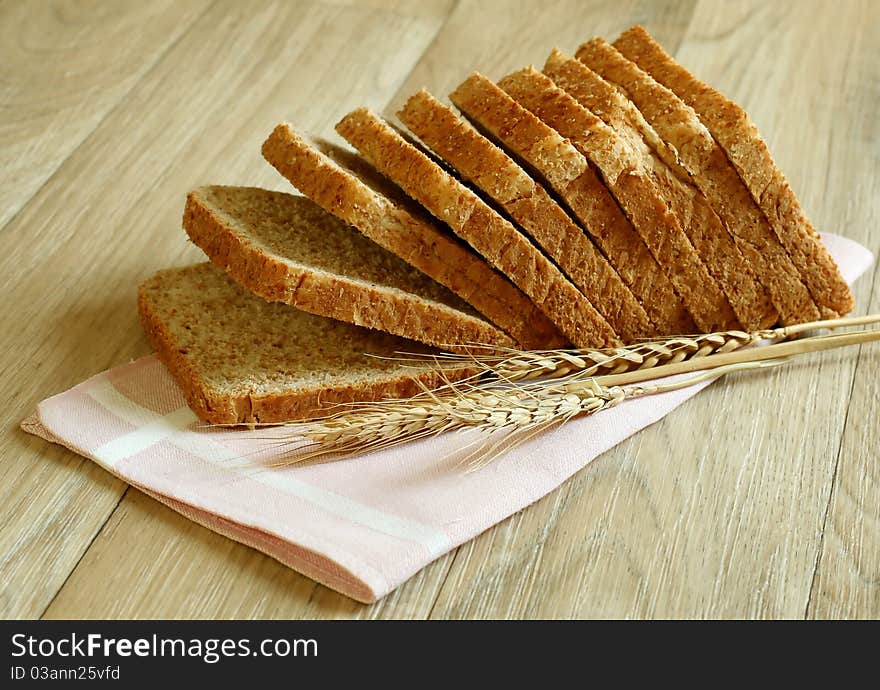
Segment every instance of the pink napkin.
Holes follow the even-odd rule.
[[[460,465],[461,449],[472,435],[455,433],[348,460],[283,468],[266,467],[277,450],[256,438],[261,432],[202,429],[170,375],[154,356],[149,356],[105,372],[39,404],[36,413],[21,423],[23,429],[90,458],[107,470],[202,525],[259,550],[302,573],[359,601],[372,602],[388,593],[439,556],[549,493],[603,452],[662,417],[708,384],[628,402],[593,416],[581,418],[535,438],[479,471],[466,474]],[[865,272],[874,259],[870,252],[856,243],[832,234],[823,238],[849,283]]]

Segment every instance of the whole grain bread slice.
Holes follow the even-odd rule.
[[[557,194],[591,236],[645,309],[655,326],[658,334],[692,333],[696,327],[681,298],[676,294],[670,281],[642,239],[624,215],[587,160],[569,141],[515,101],[489,79],[478,73],[474,73],[450,95],[451,100],[478,128],[500,144]]]
[[[580,104],[598,116],[637,152],[651,176],[659,193],[700,255],[709,271],[724,291],[742,327],[750,331],[766,328],[777,322],[778,314],[773,306],[768,293],[743,256],[729,232],[704,195],[692,183],[687,173],[676,164],[667,164],[668,156],[663,156],[665,146],[634,104],[609,83],[581,62],[554,49],[546,61],[543,71]]]
[[[503,151],[479,133],[449,107],[441,103],[423,89],[411,97],[397,114],[400,119],[416,136],[462,176],[499,204],[519,226],[523,228],[567,275],[623,339],[628,342],[652,335],[654,328],[644,310],[616,272],[584,233],[539,184]]]
[[[512,337],[525,349],[556,348],[566,343],[553,325],[521,291],[463,242],[378,174],[354,153],[325,140],[305,136],[287,124],[279,124],[261,147],[264,157],[299,190],[326,211],[361,231],[364,235],[417,268],[459,296]]]
[[[309,312],[442,347],[454,347],[477,343],[511,347],[513,340],[478,315],[469,305],[444,287],[329,214],[305,197],[254,188],[216,186],[199,188],[188,195],[183,224],[193,242],[243,286],[268,301],[281,301]]]
[[[577,288],[523,234],[472,191],[378,116],[363,108],[349,114],[337,124],[337,131],[376,168],[466,241],[515,284],[549,317],[563,334],[579,347],[603,347],[619,341],[617,334]]]
[[[708,270],[664,200],[640,155],[599,118],[582,106],[544,74],[530,67],[510,74],[499,82],[499,86],[515,100],[564,136],[597,167],[608,188],[616,198],[684,301],[699,328],[707,332],[740,328],[739,324],[727,298]]]
[[[701,122],[693,109],[601,38],[595,38],[582,45],[575,56],[607,80],[617,85],[629,99],[633,101],[648,122],[675,151],[678,158],[733,235],[741,251],[767,289],[784,325],[819,319],[819,311],[794,264],[724,153]]]
[[[806,216],[798,199],[785,176],[775,163],[766,143],[744,109],[707,84],[698,79],[666,53],[642,26],[635,26],[622,34],[613,44],[620,52],[677,95],[697,112],[701,120],[724,151],[790,256],[816,303],[827,317],[849,313],[855,307],[852,293],[818,234]]]
[[[190,407],[201,420],[218,424],[279,423],[324,414],[340,403],[412,396],[421,391],[420,384],[430,388],[442,384],[442,377],[454,380],[470,373],[462,369],[444,369],[442,374],[433,366],[401,361],[395,354],[405,352],[430,356],[432,349],[391,335],[304,312],[284,304],[267,302],[243,288],[211,262],[162,271],[142,284],[137,295],[141,323],[157,354],[180,386]]]

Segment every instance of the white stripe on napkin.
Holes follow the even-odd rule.
[[[331,491],[308,484],[295,478],[289,472],[269,471],[251,466],[232,465],[233,460],[242,460],[240,455],[200,433],[192,432],[186,428],[199,420],[188,407],[183,407],[163,416],[139,405],[122,394],[110,381],[106,379],[87,390],[87,394],[114,415],[136,426],[134,430],[106,443],[93,452],[94,457],[107,468],[111,468],[123,459],[130,457],[161,441],[168,441],[177,447],[230,473],[242,475],[288,494],[307,501],[328,512],[387,535],[421,544],[435,558],[450,550],[452,544],[448,535],[428,525],[378,510]]]
[[[163,440],[168,439],[198,419],[188,407],[183,407],[163,416],[156,415],[153,421],[122,436],[106,443],[95,450],[94,455],[98,462],[108,468],[112,468],[120,461],[136,454],[150,447]],[[112,412],[116,411],[92,394],[92,397]]]

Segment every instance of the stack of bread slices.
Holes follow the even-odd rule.
[[[152,342],[201,419],[216,423],[280,422],[312,416],[339,402],[405,397],[441,380],[435,367],[416,367],[393,356],[400,352],[425,354],[480,345],[523,349],[598,348],[667,335],[737,329],[751,330],[842,315],[854,307],[851,293],[752,122],[738,106],[679,66],[642,27],[633,27],[612,44],[597,38],[582,45],[573,57],[554,49],[541,71],[527,67],[496,82],[474,72],[449,96],[456,110],[422,90],[411,97],[397,114],[409,134],[364,108],[344,116],[335,129],[357,152],[279,124],[262,146],[263,155],[302,195],[239,187],[204,187],[189,193],[183,221],[187,234],[210,257],[208,263],[161,272],[140,287],[140,318]]]

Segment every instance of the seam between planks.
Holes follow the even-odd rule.
[[[71,577],[90,550],[93,544],[102,533],[104,529],[132,487],[126,483],[124,489],[113,507],[108,513],[107,517],[97,530],[94,533],[80,556],[70,569],[62,582],[43,609],[38,618],[43,621],[47,612],[51,607]],[[89,458],[83,458],[88,462],[92,462]]]
[[[459,8],[461,0],[455,0],[443,20],[439,24],[434,35],[417,60],[414,61],[411,67],[401,79],[401,86],[384,105],[383,114],[403,91],[410,77],[429,53],[448,24]],[[437,586],[435,594],[426,614],[422,619],[426,620],[431,619],[434,610],[451,572],[453,566],[459,555],[461,544],[451,550],[452,557],[441,582]],[[400,586],[406,586],[405,582]]]
[[[91,132],[59,164],[53,172],[9,221],[11,223],[31,202],[39,192],[58,172],[69,157],[90,139],[107,118],[120,107],[137,86],[153,72],[171,50],[191,32],[193,28],[220,0],[213,0],[191,23],[158,57],[154,62],[132,86],[105,115]],[[42,619],[66,586],[70,578],[77,569],[96,541],[101,535],[120,506],[132,487],[128,483],[113,507],[108,513],[105,519],[95,531],[85,548],[49,601],[38,617]],[[405,84],[411,75],[434,44],[459,5],[459,0],[455,0],[445,18],[440,22],[434,35],[423,51],[413,63],[411,67],[401,78],[401,84]],[[450,563],[432,601],[426,617],[430,615],[439,600],[440,594],[451,569]],[[402,89],[401,86],[386,103],[385,108],[396,98]],[[309,598],[310,600],[322,585],[315,583]],[[453,549],[452,563],[458,555],[459,546]],[[6,224],[0,229],[1,233]]]
[[[804,610],[804,619],[808,618],[811,609],[813,605],[813,597],[821,566],[825,540],[825,535],[829,513],[836,491],[841,456],[849,425],[849,420],[854,390],[861,363],[865,345],[860,345],[853,370],[844,422],[839,439],[829,493],[824,512],[820,530],[818,546],[811,577],[808,595]],[[879,263],[873,273],[869,295],[873,295],[880,269]],[[869,299],[869,312],[874,300]]]
[[[143,73],[104,115],[91,130],[70,152],[65,158],[61,160],[53,171],[0,230],[0,234],[30,205],[44,187],[59,174],[66,162],[90,140],[109,117],[124,104],[136,88],[154,71],[167,55],[187,35],[203,16],[213,8],[219,0],[213,0],[191,22],[156,58]],[[96,540],[102,533],[131,488],[126,482],[125,487],[112,508],[107,513],[103,521],[98,525],[76,561],[69,570],[63,581],[56,589],[38,617],[43,618],[89,551]],[[92,462],[87,457],[85,461]]]
[[[128,98],[135,89],[151,74],[167,55],[190,31],[195,24],[211,9],[220,1],[212,0],[202,12],[195,16],[188,26],[181,31],[180,35],[163,50],[158,53],[153,61],[145,70],[118,99],[95,124],[95,125],[65,157],[58,161],[51,173],[39,185],[27,199],[23,201],[17,210],[0,228],[0,234],[13,224],[32,203],[39,194],[59,173],[66,162],[76,154],[91,139],[104,123]]]
[[[434,613],[441,596],[447,585],[450,575],[459,559],[463,545],[459,545],[454,550],[453,556],[441,583],[439,584],[436,596],[427,615],[427,619],[431,620],[435,620]],[[696,13],[697,7],[701,0],[694,0],[691,5],[691,12],[687,22],[683,23],[681,31],[671,48],[671,54],[677,55],[679,49],[684,42],[691,30]],[[566,490],[570,490],[570,483],[574,481],[576,477],[594,464],[600,461],[601,458],[609,453],[612,449],[598,456],[584,468],[580,470],[566,480],[550,493]],[[458,8],[461,0],[456,0],[455,5],[431,42],[423,55],[424,56],[436,41],[446,24]],[[515,516],[511,515],[498,523],[489,527],[487,531],[492,530],[497,530],[500,526],[505,524]],[[524,512],[532,509],[533,503],[518,512]],[[535,571],[541,570],[542,564],[538,562]],[[524,573],[524,577],[528,577],[528,573]],[[416,63],[413,69],[419,64],[420,61]],[[546,497],[541,497],[541,500]]]

